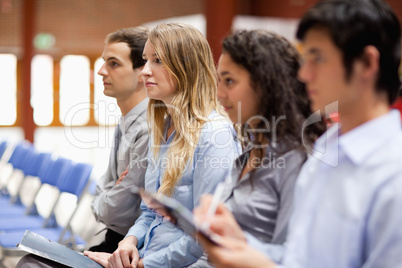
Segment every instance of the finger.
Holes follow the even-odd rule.
[[[206,194],[201,196],[200,203],[199,207],[203,210],[208,211],[208,209],[212,201],[213,197],[213,196],[209,194]]]
[[[120,252],[120,262],[123,268],[124,267],[136,267],[138,259],[136,260],[132,259],[132,262],[130,258],[133,257],[125,250]]]
[[[131,256],[132,257],[131,266],[132,267],[134,268],[138,266],[139,262],[139,257],[138,250],[134,250]]]
[[[105,258],[105,255],[97,254],[96,252],[92,252],[88,251],[87,250],[86,255],[84,251],[84,255],[98,263],[104,267],[109,267],[109,262],[108,258]]]
[[[200,200],[200,203],[193,211],[195,219],[200,223],[204,222],[208,220],[208,212],[210,205],[212,201],[212,196],[210,195],[203,195]]]
[[[211,231],[220,235],[227,235],[236,237],[239,236],[239,231],[242,235],[242,231],[240,227],[234,218],[221,216],[216,216],[209,220],[210,225],[210,229]]]
[[[109,258],[109,262],[110,268],[121,268],[126,267],[123,264],[122,260],[122,256],[121,256],[119,251],[115,251],[112,255],[112,256],[113,257]]]

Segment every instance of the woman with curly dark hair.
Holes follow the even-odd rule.
[[[321,122],[309,124],[311,115],[310,104],[304,84],[297,80],[297,74],[301,63],[299,53],[285,38],[270,32],[258,30],[250,31],[243,30],[226,37],[223,42],[223,51],[218,64],[218,97],[233,122],[238,125],[243,142],[244,152],[235,162],[222,200],[232,213],[240,226],[225,226],[225,230],[212,230],[218,232],[229,232],[233,228],[241,228],[247,235],[241,239],[256,239],[265,244],[273,257],[282,249],[272,244],[282,245],[286,239],[288,222],[292,211],[294,185],[299,172],[307,157],[307,153],[316,139],[325,129],[325,123]],[[208,267],[207,260],[205,255],[190,267]]]

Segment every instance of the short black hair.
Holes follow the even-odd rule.
[[[366,46],[371,45],[377,48],[380,54],[380,67],[376,87],[378,91],[383,91],[387,93],[389,105],[393,103],[397,97],[400,86],[399,69],[401,54],[401,36],[400,25],[397,17],[388,4],[381,0],[322,0],[304,14],[299,24],[296,35],[299,40],[303,40],[307,32],[313,28],[322,28],[327,30],[335,45],[340,49],[343,54],[343,61],[348,79],[351,75],[353,63],[361,56]]]
[[[145,62],[142,57],[144,47],[146,42],[148,38],[148,29],[145,27],[133,27],[131,28],[124,28],[117,31],[111,33],[106,36],[105,43],[109,44],[111,43],[122,42],[127,43],[131,51],[129,55],[133,65],[133,69],[145,66]]]

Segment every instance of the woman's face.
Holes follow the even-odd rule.
[[[143,58],[146,62],[141,72],[144,80],[144,84],[146,88],[147,94],[149,98],[163,101],[166,104],[170,104],[173,97],[177,89],[178,84],[175,78],[166,68],[156,54],[155,50],[151,43],[147,41],[144,48],[143,54]]]
[[[223,52],[219,59],[217,71],[218,71],[218,98],[228,114],[233,123],[239,123],[243,124],[248,123],[252,125],[252,121],[254,122],[259,121],[259,118],[252,118],[257,115],[259,101],[257,95],[253,88],[251,87],[250,74],[244,67],[234,62],[228,53]],[[256,121],[252,120],[256,119]]]

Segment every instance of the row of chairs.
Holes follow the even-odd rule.
[[[92,234],[97,230],[85,231],[85,227],[93,216],[89,211],[88,199],[84,208],[79,206],[83,198],[93,195],[95,188],[95,182],[91,180],[92,166],[88,164],[75,162],[70,159],[55,156],[54,154],[37,151],[31,143],[24,141],[13,146],[4,141],[0,145],[0,186],[1,190],[0,199],[0,244],[1,250],[0,267],[5,267],[4,262],[5,257],[12,256],[21,256],[25,254],[16,247],[27,229],[31,231],[76,250],[83,250],[88,245],[88,237],[83,237],[87,233]],[[80,231],[73,230],[74,220],[78,222],[77,226],[82,226]]]

